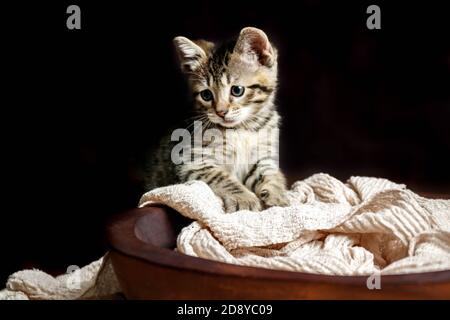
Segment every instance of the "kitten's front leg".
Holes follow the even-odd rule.
[[[279,171],[275,173],[268,175],[263,175],[261,179],[260,183],[257,184],[255,191],[256,195],[262,200],[266,207],[279,206],[284,207],[290,205],[286,195],[286,180],[283,174]]]
[[[283,174],[271,158],[259,160],[251,169],[244,180],[244,184],[259,197],[266,207],[279,206],[283,207],[290,205],[286,195],[287,190],[286,187],[286,180]]]
[[[212,165],[207,165],[197,168],[192,168],[185,173],[185,180],[198,180],[203,181],[209,185],[216,195],[222,199],[224,204],[224,210],[228,213],[240,210],[260,211],[262,207],[260,199],[252,192],[248,190],[245,186],[234,177],[229,174],[226,170],[218,166]]]

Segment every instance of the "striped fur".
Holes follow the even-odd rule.
[[[175,37],[174,42],[180,58],[182,71],[186,74],[193,96],[193,109],[196,116],[190,121],[201,120],[201,143],[189,147],[193,155],[200,156],[200,161],[186,161],[180,164],[174,164],[171,160],[171,151],[175,142],[170,142],[170,135],[164,139],[160,147],[148,162],[146,179],[148,189],[175,183],[193,180],[201,180],[208,184],[223,201],[227,212],[246,209],[255,211],[270,206],[287,206],[285,179],[278,166],[278,130],[280,119],[274,104],[277,84],[277,52],[263,32],[255,28],[244,28],[237,39],[220,45],[215,44],[202,40],[194,42],[184,37]],[[190,136],[194,137],[196,133],[193,129]],[[196,127],[191,124],[190,128]]]

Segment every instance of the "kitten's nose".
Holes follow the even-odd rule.
[[[229,110],[216,110],[217,115],[223,118],[224,118],[228,111]]]

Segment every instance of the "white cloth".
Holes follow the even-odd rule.
[[[140,201],[140,206],[155,204],[165,204],[195,221],[183,229],[178,238],[177,251],[193,256],[241,265],[331,275],[363,275],[375,273],[391,274],[432,271],[450,269],[450,200],[431,200],[418,196],[403,185],[396,184],[385,179],[362,177],[351,177],[345,184],[326,174],[316,174],[305,180],[296,182],[288,193],[291,205],[285,208],[273,207],[261,212],[240,211],[229,214],[224,214],[221,201],[205,183],[197,181],[156,189],[145,194]]]
[[[238,211],[227,215],[223,210],[222,202],[204,182],[196,181],[155,189],[143,195],[139,207],[156,204],[162,204],[173,208],[181,214],[195,221],[183,229],[178,238],[177,250],[188,255],[240,265],[331,275],[367,275],[375,273],[388,274],[414,273],[450,269],[450,200],[431,200],[418,196],[404,186],[380,178],[352,177],[345,184],[326,174],[316,174],[305,180],[296,182],[288,193],[290,206],[284,208],[273,207],[261,212]],[[0,299],[69,299],[98,298],[118,292],[120,288],[107,254],[105,257],[71,274],[53,277],[38,270],[23,270],[11,275],[4,290],[0,292]]]
[[[11,275],[8,279],[5,290],[0,291],[0,300],[63,300],[104,298],[114,294],[120,292],[120,288],[109,258],[108,253],[105,256],[80,269],[74,269],[69,273],[54,277],[42,271],[36,269],[19,271]]]

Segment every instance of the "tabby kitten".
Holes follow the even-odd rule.
[[[191,124],[195,120],[200,120],[202,133],[200,144],[188,142],[190,155],[184,157],[182,162],[173,161],[175,143],[170,135],[162,140],[159,149],[148,163],[146,181],[146,189],[193,180],[201,180],[208,184],[223,201],[225,212],[232,212],[243,209],[258,211],[265,207],[288,205],[285,194],[286,188],[285,178],[278,168],[278,129],[280,117],[277,112],[274,102],[277,83],[277,51],[271,44],[263,31],[256,28],[248,27],[241,30],[238,39],[218,46],[205,40],[192,41],[184,37],[175,37],[174,43],[178,53],[182,70],[185,74],[194,98],[193,107],[196,117],[190,119],[190,128],[199,126]],[[192,161],[191,155],[200,155],[196,161]],[[196,132],[189,132],[193,137]]]

